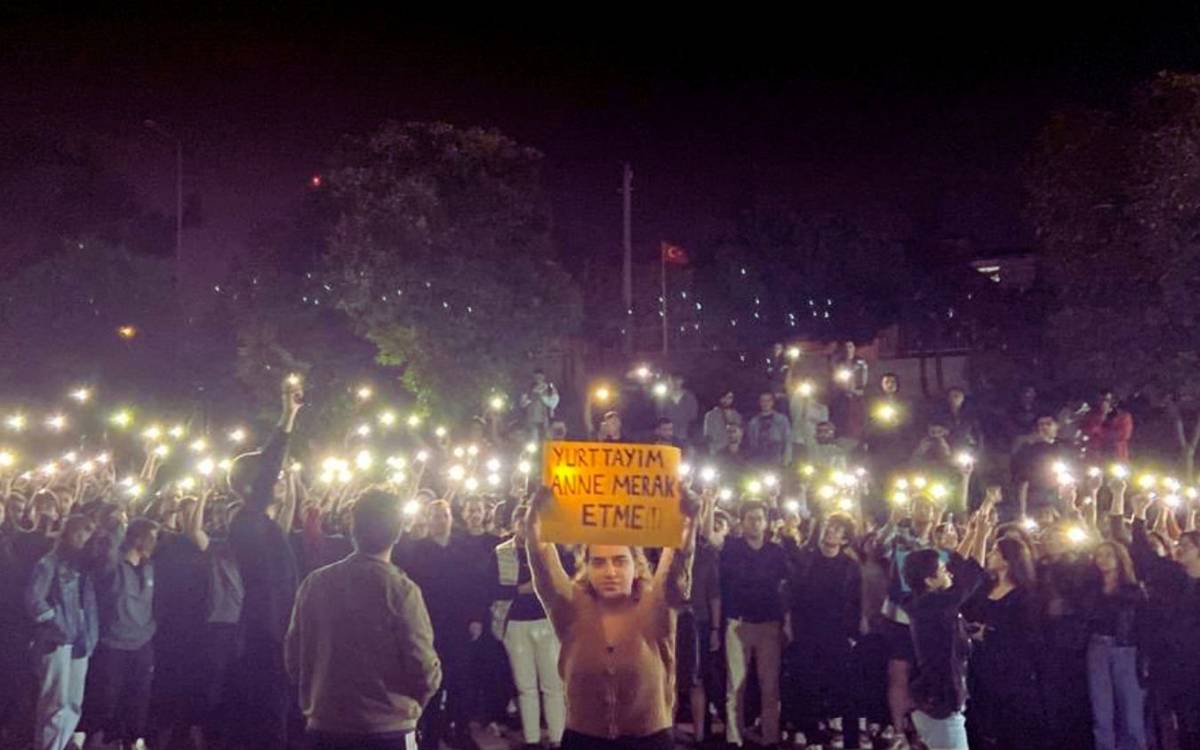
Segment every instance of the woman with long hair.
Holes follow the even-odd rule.
[[[969,667],[969,700],[966,714],[971,748],[1032,748],[1041,734],[1036,662],[1039,640],[1036,576],[1031,549],[1019,539],[1006,537],[998,540],[985,561],[991,583],[968,602],[963,611],[975,643]]]
[[[623,545],[584,545],[582,570],[574,582],[568,577],[553,544],[542,544],[540,514],[554,495],[544,486],[534,494],[524,527],[534,591],[543,604],[561,644],[559,668],[566,690],[566,726],[562,750],[596,750],[619,748],[642,750],[670,750],[673,746],[672,732],[675,694],[675,647],[676,609],[688,600],[695,525],[688,519],[678,549],[663,549],[657,571],[652,574],[641,549]]]
[[[1088,624],[1087,672],[1089,692],[1093,715],[1093,732],[1096,750],[1142,750],[1148,746],[1144,718],[1145,697],[1138,651],[1138,632],[1140,612],[1146,603],[1146,594],[1136,576],[1132,560],[1125,546],[1116,541],[1104,541],[1095,548],[1092,558],[1094,576],[1084,609]]]

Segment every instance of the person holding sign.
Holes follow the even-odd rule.
[[[592,543],[583,546],[583,569],[573,582],[567,575],[553,544],[543,542],[541,518],[554,501],[554,493],[546,486],[535,492],[526,520],[526,543],[534,590],[548,614],[561,643],[559,667],[566,689],[567,718],[562,750],[596,750],[611,748],[635,748],[639,750],[670,750],[673,746],[672,732],[675,695],[675,647],[676,609],[689,599],[695,525],[689,512],[676,549],[664,549],[656,572],[652,575],[642,550],[635,546]]]

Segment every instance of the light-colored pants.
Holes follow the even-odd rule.
[[[88,662],[88,658],[72,659],[72,646],[60,646],[53,651],[38,658],[39,691],[36,710],[37,724],[35,732],[35,747],[39,750],[63,750],[71,740],[80,719]]]
[[[725,642],[728,680],[726,703],[727,722],[726,737],[728,742],[739,746],[743,745],[742,734],[745,724],[745,692],[748,667],[752,659],[756,662],[761,698],[762,739],[765,744],[774,745],[780,742],[780,678],[782,643],[781,622],[751,623],[732,620],[728,622]]]
[[[518,703],[524,741],[529,744],[539,744],[541,739],[539,706],[544,711],[550,744],[561,744],[565,726],[565,703],[563,683],[558,671],[560,644],[548,619],[532,621],[509,621],[503,642],[508,655],[518,693]],[[539,684],[541,697],[539,704]]]
[[[1139,682],[1136,647],[1118,646],[1112,637],[1092,635],[1086,657],[1089,694],[1093,711],[1093,731],[1096,750],[1141,750],[1147,747],[1147,734],[1144,721],[1145,693]]]
[[[960,711],[952,714],[944,719],[936,719],[920,711],[914,711],[911,715],[913,724],[919,736],[930,750],[969,750],[964,714]]]

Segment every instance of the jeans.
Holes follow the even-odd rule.
[[[538,744],[541,738],[539,706],[544,710],[548,733],[548,739],[551,744],[561,743],[565,725],[565,703],[563,683],[558,672],[560,644],[548,619],[530,621],[508,621],[503,643],[508,654],[514,680],[518,693],[518,703],[524,741],[529,744]]]
[[[39,686],[36,713],[35,747],[39,750],[64,750],[70,741],[80,719],[89,658],[72,658],[72,645],[65,645],[37,657],[37,670]]]
[[[914,711],[911,715],[912,721],[921,739],[930,750],[968,750],[968,743],[965,718],[961,711],[957,711],[944,719],[936,719],[920,711]]]
[[[1087,672],[1089,692],[1093,713],[1093,733],[1096,750],[1143,750],[1148,746],[1144,720],[1145,692],[1139,682],[1136,647],[1117,646],[1114,638],[1092,634],[1087,651]]]
[[[782,642],[782,627],[780,622],[752,623],[729,620],[725,639],[728,677],[726,700],[726,738],[729,744],[743,745],[742,733],[745,722],[745,694],[748,668],[752,658],[756,665],[761,697],[763,742],[770,746],[780,742],[780,677]]]

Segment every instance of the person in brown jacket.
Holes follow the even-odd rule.
[[[353,508],[352,529],[356,551],[341,561],[316,570],[305,579],[298,592],[286,638],[285,659],[288,673],[299,686],[301,706],[314,750],[413,750],[415,727],[425,705],[438,689],[442,678],[441,666],[433,645],[432,628],[420,589],[391,562],[391,551],[402,529],[397,497],[374,490],[360,497]]]
[[[561,750],[670,750],[674,745],[672,735],[675,695],[675,642],[677,609],[688,602],[694,543],[694,524],[689,511],[679,549],[663,549],[657,570],[652,576],[641,548],[612,545],[586,545],[583,549],[583,568],[574,582],[567,576],[553,544],[541,543],[540,513],[554,495],[544,486],[533,496],[526,522],[526,544],[534,586],[561,643],[559,669],[566,687],[567,719]]]

